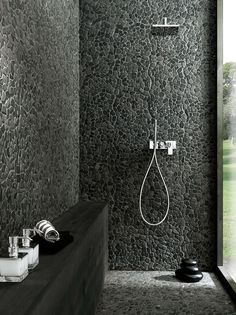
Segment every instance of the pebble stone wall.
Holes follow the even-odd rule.
[[[31,226],[41,218],[53,219],[77,201],[79,189],[79,25],[79,7],[78,2],[71,0],[39,0],[35,1],[23,0],[0,0],[0,7],[0,249],[6,248],[7,237],[12,234],[19,233],[23,227]]]
[[[154,270],[173,269],[177,267],[182,257],[196,257],[204,270],[211,270],[216,262],[216,22],[216,1],[206,0],[135,0],[80,0],[80,192],[83,199],[101,199],[109,201],[109,259],[110,269],[129,270]],[[149,227],[141,219],[138,206],[140,187],[152,154],[148,147],[148,138],[153,138],[154,118],[158,119],[158,140],[177,140],[177,149],[172,156],[168,156],[165,151],[158,152],[158,159],[170,193],[170,210],[167,220],[159,227]],[[156,169],[152,168],[144,189],[143,200],[144,215],[153,222],[162,219],[166,206],[166,196],[164,188]],[[162,17],[167,17],[169,22],[181,24],[177,33],[157,33],[152,31],[151,24],[163,23]]]

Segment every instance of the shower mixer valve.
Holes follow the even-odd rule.
[[[168,153],[168,155],[173,155],[173,150],[176,149],[176,141],[157,141],[156,148],[156,149],[160,150],[158,149],[167,149]],[[154,149],[154,142],[153,140],[149,140],[149,149]]]

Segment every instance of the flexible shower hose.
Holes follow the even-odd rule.
[[[154,137],[154,146],[153,155],[150,163],[146,173],[143,180],[140,191],[139,202],[139,208],[141,216],[144,222],[151,226],[157,226],[164,222],[167,216],[169,211],[169,207],[170,201],[168,189],[162,174],[158,163],[156,154],[157,146],[157,136],[156,138],[157,132],[157,120],[155,120]],[[146,181],[148,174],[154,161],[155,161],[156,165],[163,183],[166,191],[167,197],[167,207],[166,212],[162,220],[156,223],[152,223],[147,221],[144,216],[142,210],[142,197],[144,185]]]

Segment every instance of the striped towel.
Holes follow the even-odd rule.
[[[54,242],[59,240],[60,238],[59,232],[55,229],[55,228],[49,221],[45,220],[42,220],[38,222],[35,227],[35,231],[42,237],[47,241],[54,243]]]

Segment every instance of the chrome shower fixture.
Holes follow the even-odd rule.
[[[168,188],[166,184],[163,176],[158,162],[156,153],[157,149],[169,149],[168,154],[172,154],[173,152],[173,146],[174,144],[176,148],[176,142],[174,141],[165,141],[167,142],[161,141],[157,141],[157,119],[155,119],[154,134],[154,143],[152,140],[152,144],[153,154],[151,160],[145,175],[141,186],[139,198],[139,207],[140,213],[142,218],[145,223],[151,226],[157,226],[163,223],[165,220],[169,212],[170,200]],[[153,163],[156,165],[158,171],[166,191],[167,199],[167,206],[165,214],[163,218],[159,221],[155,223],[152,223],[147,220],[144,216],[142,209],[142,198],[144,186],[149,173]],[[150,140],[149,145],[150,147],[151,142]]]
[[[176,141],[156,141],[156,145],[155,149],[157,150],[162,149],[167,149],[168,153],[168,155],[173,155],[173,150],[176,149]],[[154,149],[154,142],[153,140],[149,140],[149,149]]]
[[[167,21],[167,17],[164,17],[164,19],[163,24],[154,24],[153,23],[152,28],[177,28],[175,29],[179,28],[179,24],[168,24]]]

